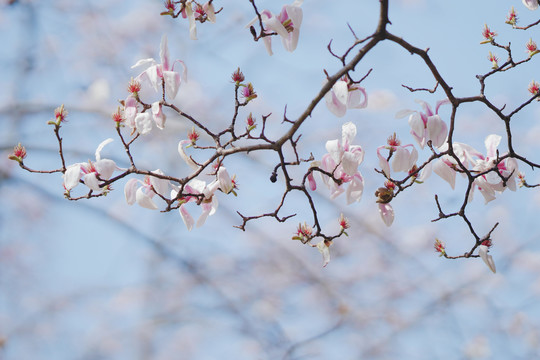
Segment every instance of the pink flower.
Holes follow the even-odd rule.
[[[167,44],[167,37],[163,35],[160,47],[160,54],[161,64],[159,64],[152,58],[139,60],[132,68],[135,68],[141,66],[147,66],[147,69],[137,76],[135,80],[139,82],[148,81],[156,91],[160,93],[161,87],[161,82],[165,82],[165,91],[169,98],[173,100],[176,96],[183,77],[184,81],[185,81],[187,74],[187,70],[182,60],[175,60],[171,65],[169,58],[169,52]],[[178,72],[174,71],[174,66],[178,61],[182,66],[184,70],[181,76]]]
[[[342,80],[337,81],[329,92],[325,94],[325,99],[328,109],[335,115],[342,118],[346,113],[347,109],[359,109],[367,107],[367,94],[364,88],[361,87],[356,84],[352,83],[348,77],[343,77]]]
[[[522,0],[523,4],[530,10],[535,10],[538,8],[539,4],[538,0]]]
[[[438,148],[443,145],[447,137],[448,129],[446,123],[442,120],[438,114],[439,107],[450,102],[447,100],[441,100],[436,103],[435,114],[431,109],[430,105],[425,102],[420,100],[415,101],[423,106],[424,112],[419,112],[407,109],[401,111],[396,114],[396,118],[402,118],[410,114],[408,122],[411,128],[410,132],[416,140],[421,148],[423,149],[429,140],[432,142],[433,147]]]
[[[377,154],[381,168],[386,176],[390,176],[390,165],[388,161],[388,156],[386,157],[381,154],[381,150],[385,149],[390,151],[390,156],[392,159],[392,169],[394,172],[398,172],[402,171],[407,172],[414,166],[418,158],[418,153],[413,144],[401,145],[395,134],[387,140],[388,145],[382,146],[377,148]],[[410,150],[406,149],[410,147]]]
[[[364,181],[358,169],[358,168],[364,157],[364,153],[361,147],[356,145],[352,145],[351,143],[356,135],[356,127],[353,123],[349,122],[342,125],[342,140],[333,140],[327,141],[326,146],[328,153],[324,155],[321,161],[321,169],[333,174],[334,178],[342,180],[341,184],[337,183],[327,175],[321,174],[323,182],[331,189],[331,199],[335,198],[345,191],[344,184],[349,184],[346,191],[347,205],[360,200],[363,192],[364,185]]]
[[[283,6],[281,13],[278,15],[273,15],[268,9],[261,12],[262,21],[265,28],[265,33],[270,33],[274,32],[281,36],[283,45],[287,51],[291,52],[296,49],[299,37],[300,26],[302,22],[303,14],[301,7],[303,0],[295,0],[292,4]],[[265,36],[263,39],[268,53],[272,56],[271,36]],[[259,20],[256,16],[246,27],[249,27]]]
[[[184,188],[184,193],[189,195],[180,198],[181,203],[179,210],[182,220],[190,232],[195,224],[198,227],[202,226],[205,222],[208,216],[212,215],[216,212],[218,205],[218,201],[215,193],[218,189],[227,194],[233,192],[235,186],[235,182],[230,177],[225,167],[221,166],[219,169],[215,180],[207,185],[206,182],[196,179],[191,180]],[[186,205],[190,202],[195,202],[202,208],[202,212],[196,223],[191,215],[187,210]],[[178,193],[178,188],[171,190],[171,198],[175,198]]]
[[[87,187],[94,191],[103,191],[105,187],[100,187],[101,181],[109,179],[117,168],[117,167],[114,161],[109,159],[101,159],[101,150],[114,139],[109,138],[100,143],[95,153],[96,161],[94,162],[89,161],[82,163],[78,163],[68,166],[63,176],[64,188],[69,191],[78,185],[81,179]]]
[[[152,199],[157,193],[163,196],[167,193],[170,181],[152,176],[146,175],[143,181],[135,179],[130,179],[126,184],[124,188],[124,192],[126,200],[129,205],[132,205],[136,202],[142,207],[153,210],[158,208]],[[151,172],[160,175],[164,175],[164,173],[158,169]]]

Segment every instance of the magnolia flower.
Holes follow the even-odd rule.
[[[167,37],[163,34],[160,47],[160,54],[161,64],[159,64],[152,58],[139,60],[132,68],[135,68],[141,66],[147,66],[147,69],[137,76],[135,80],[139,82],[148,81],[157,92],[160,92],[162,80],[165,84],[165,91],[170,99],[174,99],[176,97],[182,78],[186,81],[187,69],[182,60],[176,60],[171,64],[169,57],[169,52],[167,44]],[[183,67],[182,77],[178,72],[174,71],[174,66],[178,61]]]
[[[290,5],[284,5],[280,14],[278,15],[274,15],[268,10],[261,11],[261,17],[265,30],[263,31],[267,34],[274,32],[281,36],[283,45],[287,51],[291,52],[296,49],[299,37],[300,26],[302,22],[303,14],[301,7],[303,0],[296,0]],[[268,53],[272,56],[271,36],[264,36],[263,40]],[[256,17],[248,23],[246,27],[252,26],[259,19]]]
[[[502,192],[507,188],[513,191],[517,190],[515,179],[518,174],[518,165],[516,159],[512,158],[507,158],[497,164],[497,170],[504,178],[508,178],[505,186],[500,176],[494,171],[489,172],[476,178],[474,182],[484,197],[486,203],[495,199],[495,192]],[[474,164],[472,170],[477,173],[481,173],[492,169],[498,157],[497,148],[501,140],[501,136],[492,134],[487,137],[485,141],[487,152],[486,157],[480,154]]]
[[[114,161],[109,159],[101,159],[101,150],[114,139],[108,138],[99,144],[96,150],[95,155],[96,161],[94,162],[89,161],[84,163],[78,163],[68,166],[63,176],[64,187],[68,192],[80,183],[81,179],[87,187],[94,191],[103,191],[105,187],[100,187],[102,181],[110,179],[114,171],[117,167]]]
[[[339,179],[343,182],[338,184],[328,176],[321,173],[323,182],[331,189],[331,199],[335,198],[345,191],[343,184],[349,183],[346,191],[347,205],[360,200],[363,192],[364,182],[358,168],[364,157],[364,153],[361,147],[356,145],[350,145],[356,134],[356,127],[353,123],[349,122],[342,125],[342,140],[339,139],[327,141],[326,146],[328,153],[323,156],[320,167],[325,171],[332,174],[334,178]]]
[[[158,208],[152,199],[156,193],[164,196],[168,190],[169,182],[168,180],[146,175],[143,181],[135,179],[130,179],[126,184],[124,188],[124,192],[126,200],[129,205],[133,205],[136,201],[142,207],[154,210]],[[151,172],[160,175],[164,175],[164,173],[159,169]]]
[[[490,240],[486,240],[479,246],[478,247],[478,253],[484,262],[493,273],[496,273],[496,269],[495,264],[491,255],[488,254],[489,248],[491,246],[491,242]]]
[[[390,151],[392,162],[392,169],[394,172],[398,172],[402,171],[407,172],[414,166],[418,158],[418,153],[413,144],[402,145],[394,132],[394,135],[388,138],[387,145],[383,146],[377,148],[377,154],[381,168],[386,176],[390,176],[390,165],[387,157],[386,157],[381,154],[381,150],[385,149]],[[411,148],[410,150],[406,148]]]
[[[539,1],[537,0],[522,0],[523,4],[530,10],[535,10],[537,9],[539,5]]]
[[[421,148],[423,149],[427,142],[431,140],[433,146],[437,148],[443,145],[446,139],[448,130],[446,123],[442,120],[438,114],[439,107],[444,104],[449,103],[448,99],[436,102],[435,114],[431,109],[430,105],[425,102],[420,100],[415,101],[423,106],[424,112],[419,112],[407,109],[401,111],[396,114],[396,118],[402,118],[410,114],[408,122],[411,127],[411,131],[410,132],[416,140]]]
[[[146,112],[137,114],[129,125],[135,125],[133,126],[142,136],[148,133],[152,130],[154,122],[160,130],[164,129],[166,117],[162,110],[162,106],[159,100],[153,103],[151,108],[151,112]]]
[[[500,136],[492,134],[486,137],[485,144],[487,151],[486,157],[481,153],[469,145],[458,143],[453,143],[453,148],[454,152],[464,167],[474,173],[479,173],[488,172],[480,176],[475,179],[468,200],[471,201],[476,186],[484,197],[486,203],[495,199],[496,193],[502,192],[508,188],[514,192],[516,189],[516,178],[518,175],[518,164],[515,158],[506,158],[497,164],[497,169],[500,174],[507,179],[505,186],[501,177],[494,171],[488,171],[493,168],[498,157],[497,148],[501,140]],[[456,171],[460,169],[456,160],[452,157],[445,155],[434,164],[433,171],[446,181],[454,188],[455,184]],[[446,145],[439,150],[446,151]]]
[[[345,76],[334,84],[331,90],[325,94],[325,99],[328,109],[335,115],[342,118],[346,113],[347,109],[359,109],[367,107],[367,94],[365,89],[351,82],[349,78]]]
[[[215,193],[218,189],[227,194],[234,191],[235,184],[229,175],[225,167],[222,166],[217,172],[217,178],[212,182],[207,185],[206,182],[196,179],[191,180],[188,184],[185,185],[183,193],[188,194],[179,199],[180,203],[179,211],[182,219],[188,230],[190,232],[195,224],[198,227],[202,226],[205,222],[208,216],[212,215],[216,212],[218,205],[218,201]],[[191,215],[187,210],[186,205],[190,202],[194,202],[201,206],[202,212],[196,223]],[[180,189],[176,188],[171,191],[171,198],[176,198]]]

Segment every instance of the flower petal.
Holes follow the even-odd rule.
[[[484,245],[480,245],[478,248],[478,252],[480,256],[484,262],[493,273],[496,273],[496,269],[492,256],[488,254],[488,250],[489,250],[488,246]]]
[[[158,208],[156,204],[152,201],[151,197],[144,191],[144,187],[139,187],[136,192],[136,201],[140,206],[148,209],[155,210]]]
[[[382,219],[387,226],[391,226],[393,222],[394,218],[394,212],[392,207],[389,203],[385,204],[381,203],[382,204],[378,204],[380,214]]]
[[[80,180],[82,176],[81,169],[81,165],[80,163],[76,163],[67,167],[65,174],[63,175],[64,181],[64,185],[65,189],[69,191],[79,184]]]
[[[134,178],[132,178],[125,184],[124,191],[125,198],[128,205],[132,205],[136,202],[136,197],[135,192],[136,194],[138,180]]]

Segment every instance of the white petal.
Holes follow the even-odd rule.
[[[86,186],[92,190],[98,192],[100,192],[104,189],[99,187],[99,182],[96,176],[97,174],[94,172],[86,174],[83,177],[83,181]]]
[[[441,160],[437,160],[433,166],[433,171],[443,179],[449,183],[453,190],[455,187],[455,185],[456,171],[451,168],[446,163]]]
[[[357,172],[349,184],[347,188],[346,194],[347,202],[348,206],[354,202],[359,202],[361,199],[363,192],[364,186],[364,182],[362,177],[359,172],[358,174]]]
[[[125,184],[124,191],[125,197],[128,204],[128,205],[132,205],[134,204],[136,200],[136,196],[135,194],[137,189],[138,181],[137,179],[132,178]]]
[[[102,159],[94,163],[95,168],[99,175],[101,179],[106,180],[108,180],[112,175],[117,168],[117,167],[114,161],[109,159]]]
[[[69,191],[79,184],[79,182],[82,176],[81,169],[81,165],[80,163],[76,163],[67,167],[65,174],[63,175],[64,181],[64,185],[65,189]]]
[[[135,118],[135,123],[137,131],[142,135],[144,135],[151,131],[153,125],[152,124],[153,120],[151,114],[148,112],[144,113],[137,114]]]
[[[480,256],[485,263],[488,267],[493,273],[496,273],[496,269],[492,256],[488,254],[488,246],[484,245],[480,245],[478,248],[478,252]]]
[[[146,59],[142,59],[140,60],[135,64],[131,67],[132,69],[137,67],[145,65],[146,66],[151,66],[156,65],[156,61],[152,58],[148,58]]]
[[[152,201],[151,197],[145,193],[144,188],[145,187],[139,187],[136,192],[136,201],[140,206],[148,209],[155,210],[158,208],[156,204]]]
[[[523,4],[530,10],[535,10],[537,9],[539,5],[537,0],[522,0]]]
[[[157,193],[161,195],[165,195],[167,193],[169,186],[169,180],[157,178],[157,177],[150,176],[150,182],[153,187]],[[165,174],[159,169],[152,171],[152,173],[161,175]]]
[[[352,108],[359,109],[367,107],[368,103],[367,93],[366,92],[364,88],[360,87],[357,89],[349,92],[349,97],[348,102],[347,104],[348,108]]]
[[[163,74],[163,78],[165,82],[165,88],[167,96],[171,99],[175,99],[176,96],[178,92],[179,87],[181,83],[181,78],[179,73],[178,72],[170,71],[164,71]]]
[[[160,47],[160,57],[162,65],[163,71],[171,70],[170,69],[171,64],[169,62],[169,52],[167,42],[167,36],[164,34],[162,37]]]
[[[323,257],[323,267],[326,267],[330,260],[330,256],[329,247],[326,245],[324,240],[323,240],[318,243],[317,244],[316,246],[318,250],[322,255]]]
[[[490,135],[485,138],[485,146],[487,150],[487,156],[490,157],[496,157],[496,152],[498,145],[499,145],[502,138],[501,136],[493,134]]]
[[[162,107],[159,101],[152,103],[152,113],[154,121],[159,129],[164,129],[165,121],[166,121],[166,117],[162,110]]]
[[[193,218],[185,208],[183,204],[181,207],[180,205],[179,211],[182,219],[188,230],[189,231],[191,231],[193,227],[194,223],[194,219]]]

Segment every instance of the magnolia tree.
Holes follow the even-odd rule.
[[[256,184],[263,188],[279,181],[284,188],[272,211],[252,214],[238,213],[237,229],[248,231],[250,222],[269,217],[278,222],[296,223],[292,238],[322,252],[324,267],[330,261],[330,247],[346,234],[350,221],[342,214],[336,214],[336,227],[324,230],[319,217],[320,204],[315,199],[314,192],[329,192],[331,200],[343,196],[351,207],[362,199],[377,202],[382,223],[391,226],[396,215],[392,207],[404,191],[414,192],[436,174],[462,196],[458,208],[450,208],[433,193],[438,212],[433,222],[458,217],[470,233],[470,246],[465,249],[447,249],[442,241],[434,239],[435,251],[447,259],[480,257],[493,273],[497,270],[489,252],[497,222],[486,231],[480,231],[470,218],[468,206],[472,201],[489,203],[507,189],[514,191],[519,187],[536,187],[527,182],[523,169],[535,170],[540,165],[516,151],[512,122],[524,109],[540,100],[540,85],[531,78],[528,88],[530,96],[513,108],[499,107],[486,94],[486,81],[534,60],[539,51],[533,37],[525,44],[506,44],[487,23],[481,32],[480,44],[486,47],[486,56],[492,68],[477,77],[479,89],[469,96],[457,97],[450,81],[442,76],[429,53],[390,31],[389,0],[381,0],[378,24],[372,33],[360,35],[349,25],[353,40],[345,51],[337,52],[329,42],[327,49],[341,67],[334,75],[321,68],[321,86],[299,116],[291,119],[286,110],[278,117],[282,122],[279,136],[268,135],[268,120],[277,115],[248,112],[244,107],[259,100],[256,81],[246,78],[240,67],[232,72],[231,83],[233,108],[228,125],[217,129],[206,119],[193,116],[174,103],[180,88],[188,79],[188,65],[169,52],[167,38],[164,34],[155,58],[141,59],[131,67],[139,73],[127,81],[127,95],[121,95],[120,105],[112,112],[111,131],[124,148],[129,167],[121,168],[115,161],[102,157],[101,152],[114,138],[107,138],[96,147],[95,160],[82,161],[67,158],[63,149],[61,130],[67,124],[68,110],[62,105],[55,110],[53,119],[48,121],[58,145],[59,168],[42,170],[28,165],[32,158],[20,143],[9,157],[26,171],[39,174],[62,174],[65,199],[74,201],[105,196],[115,188],[123,188],[127,204],[164,212],[177,211],[188,230],[202,226],[218,209],[218,201],[224,202],[231,196],[242,196],[241,186],[255,186],[235,177],[231,159],[240,155],[264,152],[275,155],[274,169],[268,173],[268,184]],[[361,85],[373,70],[358,71],[358,67],[372,68],[365,56],[382,43],[390,43],[419,57],[432,78],[431,87],[415,88],[402,84],[408,91],[417,93],[417,104],[398,112],[395,117],[408,119],[411,137],[388,129],[376,135],[380,145],[374,153],[366,155],[356,130],[362,125],[351,122],[341,123],[341,138],[325,141],[326,154],[319,159],[303,149],[320,145],[303,143],[302,135],[308,131],[312,112],[317,105],[326,106],[335,117],[342,118],[347,112],[362,111],[368,104],[371,91]],[[309,4],[300,0],[284,5],[279,13],[260,9],[255,0],[249,0],[254,18],[246,26],[246,35],[253,38],[255,47],[262,41],[270,57],[277,39],[288,52],[294,52],[302,38],[302,14],[309,11]],[[168,131],[166,120],[173,117],[188,124],[191,129],[187,134],[178,134],[178,155],[192,170],[188,173],[168,174],[159,169],[142,169],[131,150],[134,143],[141,141],[152,131]],[[505,132],[489,134],[485,139],[485,149],[477,149],[463,142],[456,126],[460,120],[459,107],[468,103],[479,103],[504,124]],[[189,22],[189,38],[197,41],[197,28],[219,21],[227,4],[211,0],[205,3],[189,0],[166,0],[162,15]],[[283,210],[292,193],[300,193],[312,213],[300,215]],[[509,38],[513,31],[531,31],[540,21],[524,25],[518,22],[518,10],[511,7],[506,17]],[[373,194],[364,195],[364,172],[375,171],[380,179],[380,185]],[[376,156],[379,166],[374,170],[361,167],[365,156]],[[421,100],[424,93],[437,93],[441,98],[435,105]],[[535,11],[539,6],[537,0],[523,0],[523,11]],[[438,114],[442,106],[451,110],[448,119]],[[463,185],[455,189],[458,175],[464,178]],[[501,145],[507,149],[503,152],[497,150]]]

